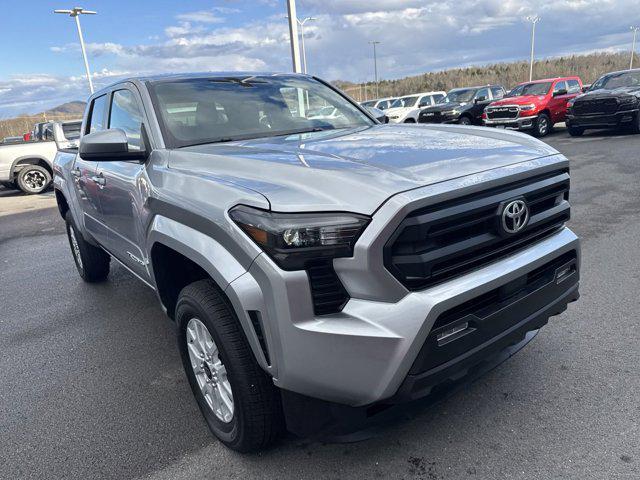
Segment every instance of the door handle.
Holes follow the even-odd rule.
[[[93,176],[90,178],[93,182],[97,184],[100,189],[104,188],[106,184],[106,180],[101,172],[100,174]]]
[[[79,178],[81,176],[81,172],[80,168],[76,167],[71,170],[72,177],[73,175],[75,178]]]

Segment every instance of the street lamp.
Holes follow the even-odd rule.
[[[86,10],[80,7],[75,7],[70,10],[54,10],[54,13],[63,14],[67,14],[71,17],[75,18],[77,28],[80,41],[81,48],[83,56],[88,80],[90,92],[93,94],[94,90],[85,47],[82,31],[79,18],[81,14],[95,15],[98,12]]]
[[[631,70],[633,67],[633,63],[635,51],[636,39],[637,33],[640,29],[640,27],[636,26],[631,26],[630,29],[633,33],[633,37],[632,48],[631,52],[630,65],[629,69]]]
[[[303,67],[303,71],[306,75],[307,71],[307,61],[306,57],[305,38],[304,27],[305,23],[309,21],[313,21],[318,20],[314,17],[307,17],[302,20],[297,19],[297,21],[300,26],[300,32],[302,41],[301,43],[302,51]]]
[[[535,36],[535,32],[536,24],[541,20],[539,16],[535,15],[536,16],[530,16],[526,17],[527,21],[532,23],[532,30],[531,49],[530,66],[530,70],[529,81],[532,81],[533,74],[534,54]]]
[[[294,73],[301,73],[300,62],[300,56],[298,34],[297,28],[298,24],[296,10],[296,5],[295,0],[287,0],[288,18],[290,38],[292,61]]]
[[[376,90],[376,98],[379,98],[379,86],[378,79],[377,58],[377,51],[376,46],[382,42],[376,41],[369,41],[368,43],[372,45],[373,46],[374,66],[374,71]]]

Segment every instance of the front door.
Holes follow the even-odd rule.
[[[473,100],[474,104],[470,110],[471,116],[472,114],[473,123],[482,123],[482,114],[485,107],[491,103],[491,99],[489,91],[489,88],[480,88],[476,93]]]
[[[96,175],[98,167],[98,162],[83,159],[77,154],[71,170],[73,182],[73,188],[83,215],[78,219],[82,224],[87,232],[97,241],[102,244],[107,239],[107,230],[102,221],[102,214],[99,196],[99,188]],[[108,95],[103,95],[93,100],[91,106],[85,133],[91,133],[105,129],[106,123],[106,115],[108,104]]]
[[[100,197],[104,221],[108,228],[108,238],[105,246],[109,252],[145,281],[149,279],[148,259],[144,250],[145,238],[144,226],[146,221],[145,201],[148,187],[144,165],[141,161],[130,161],[115,160],[100,162],[96,173],[101,182]],[[120,128],[127,134],[129,151],[143,149],[141,129],[143,119],[141,103],[133,87],[114,91],[111,97],[108,122],[108,129]]]

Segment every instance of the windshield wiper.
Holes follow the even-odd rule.
[[[312,127],[306,129],[298,130],[265,132],[253,134],[240,135],[233,137],[223,137],[190,144],[181,146],[180,148],[190,147],[210,144],[231,142],[271,137],[295,135],[309,133],[328,131],[337,129],[334,127]]]

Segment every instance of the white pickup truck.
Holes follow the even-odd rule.
[[[45,126],[43,137],[40,141],[28,141],[14,144],[0,145],[0,184],[8,188],[17,188],[28,194],[39,194],[48,188],[52,179],[52,164],[58,150],[77,148],[77,139],[79,135],[81,121],[67,121],[65,122],[51,122]]]

